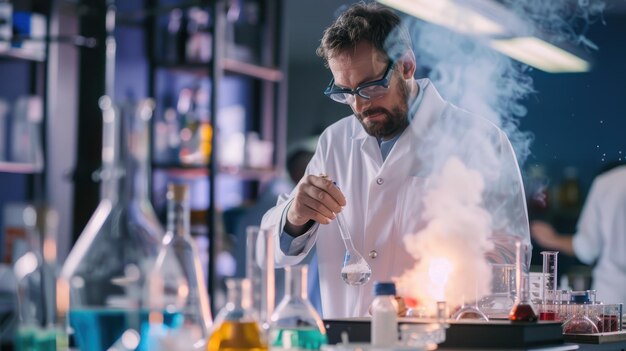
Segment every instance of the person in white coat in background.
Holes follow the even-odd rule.
[[[577,229],[575,235],[560,235],[548,222],[536,221],[531,222],[531,230],[533,238],[543,247],[559,251],[570,256],[575,256],[582,262],[588,264],[595,264],[593,271],[593,282],[592,287],[597,290],[597,299],[604,303],[626,303],[626,256],[623,252],[626,248],[626,165],[621,165],[603,173],[594,179],[577,225]]]
[[[354,114],[337,121],[322,133],[315,153],[304,176],[292,192],[281,196],[276,206],[264,215],[262,227],[274,227],[277,266],[298,264],[316,244],[323,318],[367,316],[372,297],[372,284],[376,281],[389,281],[414,265],[417,261],[405,250],[402,238],[406,233],[415,233],[425,226],[421,214],[428,176],[449,156],[457,156],[471,167],[481,155],[491,155],[498,163],[483,168],[485,178],[484,205],[493,217],[493,240],[496,249],[487,256],[493,262],[514,262],[514,243],[518,239],[530,245],[528,222],[522,183],[515,155],[506,135],[489,121],[472,115],[444,101],[428,79],[415,80],[416,62],[408,33],[402,28],[400,18],[392,11],[379,5],[359,3],[348,8],[324,33],[318,53],[325,61],[334,77],[324,93],[333,100],[350,106]],[[341,211],[356,246],[373,270],[370,282],[361,286],[345,285],[340,275],[345,251],[335,218]],[[440,152],[438,147],[444,139],[449,145]],[[466,133],[469,128],[479,131],[478,135]],[[395,40],[388,40],[393,32]]]

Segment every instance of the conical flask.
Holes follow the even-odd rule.
[[[273,350],[284,350],[288,349],[305,350],[317,350],[327,343],[326,331],[321,319],[307,298],[307,272],[308,268],[306,265],[286,266],[286,276],[285,289],[286,293],[271,317],[270,330],[270,348]]]
[[[61,272],[60,283],[69,294],[69,323],[74,332],[74,338],[79,349],[93,351],[106,350],[124,335],[138,334],[148,317],[145,305],[143,290],[148,271],[154,265],[163,235],[163,231],[148,200],[148,122],[151,117],[154,104],[150,99],[142,101],[122,115],[107,95],[98,101],[103,114],[103,133],[101,201],[68,256]],[[60,301],[67,301],[68,297],[62,297]]]
[[[227,303],[220,311],[216,317],[208,343],[207,351],[267,351],[266,343],[262,335],[257,316],[251,306],[251,285],[249,279],[237,279],[231,278],[226,280],[227,290]]]
[[[515,322],[534,322],[538,320],[538,315],[536,309],[533,304],[530,295],[529,275],[525,270],[526,265],[523,262],[529,262],[525,259],[526,247],[520,241],[516,241],[516,294],[517,292],[515,303],[509,314],[509,320]]]
[[[58,221],[58,215],[54,210],[41,206],[27,206],[23,213],[23,218],[27,228],[27,251],[17,258],[14,267],[14,271],[18,284],[18,306],[19,324],[15,341],[16,350],[20,351],[39,350],[56,350],[57,342],[57,333],[61,339],[60,329],[56,327],[56,310],[55,306],[56,294],[56,242],[55,238]],[[59,339],[60,344],[64,343]]]
[[[208,336],[208,329],[211,325],[212,321],[207,290],[197,248],[190,233],[189,185],[183,184],[169,184],[167,193],[168,205],[168,221],[167,230],[155,266],[154,271],[151,275],[156,274],[157,279],[161,277],[166,277],[165,284],[173,284],[172,288],[165,290],[177,298],[182,297],[180,281],[187,286],[184,296],[185,298],[180,308],[184,320],[182,327],[185,331],[185,340],[178,340],[179,345],[178,349],[205,349]],[[163,309],[174,307],[178,308],[178,303],[172,304],[171,299],[166,299]],[[155,295],[151,293],[148,298],[154,300]],[[179,273],[172,267],[181,267]],[[185,346],[180,345],[181,342],[185,342]],[[152,302],[150,306],[155,306]]]

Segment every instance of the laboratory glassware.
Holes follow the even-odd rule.
[[[563,333],[568,334],[593,334],[599,332],[598,327],[599,320],[594,320],[589,316],[590,310],[590,304],[585,303],[583,304],[576,304],[570,306],[572,310],[573,315],[563,324]]]
[[[250,280],[251,288],[255,293],[251,298],[252,307],[258,315],[262,327],[265,331],[269,326],[269,320],[274,310],[275,300],[275,281],[274,258],[274,245],[272,241],[271,230],[262,229],[257,226],[248,226],[246,229],[246,277]]]
[[[354,246],[350,233],[345,223],[342,213],[338,213],[336,218],[337,220],[341,236],[346,249],[346,252],[344,258],[343,266],[341,270],[341,276],[346,284],[358,286],[358,285],[362,285],[368,282],[372,273],[371,268],[367,262]]]
[[[556,320],[557,316],[557,285],[556,285],[558,261],[558,252],[554,251],[542,251],[541,253],[543,257],[543,266],[542,277],[543,281],[542,288],[542,304],[539,316],[539,320]]]
[[[341,276],[346,284],[355,286],[362,285],[368,282],[372,273],[371,268],[367,262],[354,246],[350,232],[346,224],[342,213],[341,212],[337,214],[336,219],[343,242],[346,249],[343,265],[341,271]],[[329,176],[323,173],[319,176],[330,180]],[[336,181],[332,183],[336,185]]]
[[[516,322],[520,321],[524,322],[537,321],[537,313],[530,297],[529,277],[527,272],[525,272],[525,254],[527,250],[521,242],[517,240],[516,245],[516,298],[515,303],[509,314],[509,320]]]
[[[484,312],[489,318],[507,318],[509,312],[513,306],[515,301],[514,295],[515,285],[515,264],[491,264],[492,273],[491,290],[491,294],[480,300],[479,304],[480,310]]]
[[[207,291],[202,266],[200,262],[198,250],[190,232],[189,186],[185,184],[168,184],[167,198],[168,202],[167,229],[154,269],[149,277],[156,279],[155,292],[151,290],[148,299],[154,300],[156,296],[163,296],[162,300],[152,301],[150,305],[151,310],[181,310],[183,323],[180,327],[185,329],[188,335],[186,339],[193,338],[192,343],[196,345],[203,345],[208,336],[208,330],[212,322]],[[165,285],[165,289],[161,289],[161,285]],[[176,300],[180,298],[184,300],[180,302]],[[186,292],[180,290],[185,288],[186,283]]]
[[[74,338],[80,350],[98,351],[107,349],[126,332],[140,333],[149,316],[144,285],[148,274],[155,263],[163,235],[163,231],[148,199],[148,181],[149,161],[148,144],[149,132],[148,125],[154,106],[153,100],[143,100],[125,110],[122,115],[109,96],[103,96],[99,102],[103,115],[103,137],[101,181],[101,201],[69,254],[61,271],[60,280],[68,295],[60,298],[69,305],[69,323],[74,332]],[[179,322],[179,311],[163,311],[164,324],[168,325]]]
[[[488,321],[489,319],[487,315],[478,307],[478,303],[476,301],[472,302],[467,302],[465,295],[463,298],[463,303],[461,307],[453,314],[452,318],[456,320],[467,319],[471,319]]]
[[[207,351],[267,351],[267,344],[261,331],[255,311],[251,307],[251,285],[248,279],[239,279],[231,278],[226,280],[227,290],[227,303],[216,316],[208,343]]]
[[[542,251],[541,253],[543,257],[543,293],[542,295],[544,304],[556,303],[557,279],[558,255],[558,251]]]
[[[307,295],[307,275],[308,267],[305,265],[298,265],[285,267],[286,274],[285,287],[285,295],[272,315],[270,325],[270,348],[274,350],[285,350],[289,349],[306,350],[319,350],[321,346],[327,344],[326,330],[321,319],[309,301]]]
[[[40,351],[51,350],[56,350],[58,336],[60,345],[64,345],[62,329],[56,327],[56,230],[58,223],[58,216],[55,210],[45,207],[27,206],[23,213],[24,222],[27,228],[27,250],[15,262],[14,271],[18,284],[18,298],[19,324],[15,340],[16,350],[21,351],[36,350]]]

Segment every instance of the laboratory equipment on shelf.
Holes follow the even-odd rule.
[[[227,303],[216,316],[210,335],[208,343],[207,351],[267,351],[267,343],[261,331],[256,314],[251,307],[251,287],[249,279],[236,279],[232,278],[226,280],[227,292]]]
[[[106,350],[119,340],[125,332],[142,337],[141,332],[150,317],[145,292],[147,275],[155,263],[163,235],[163,231],[148,199],[148,178],[149,164],[148,140],[150,133],[148,125],[155,104],[150,100],[144,100],[126,108],[122,115],[109,96],[103,96],[99,102],[103,115],[102,169],[100,173],[101,185],[101,201],[68,256],[60,275],[60,283],[66,293],[60,297],[62,304],[69,304],[69,320],[78,348],[83,351],[95,351]],[[162,311],[163,324],[170,326],[180,322],[179,311]]]
[[[341,236],[346,249],[343,265],[341,272],[341,276],[345,283],[351,285],[362,285],[368,282],[372,273],[371,268],[367,262],[355,248],[349,231],[345,223],[342,213],[338,213],[336,217],[340,231]]]
[[[516,291],[517,293],[515,303],[509,314],[509,320],[516,322],[520,321],[523,322],[537,321],[538,319],[536,310],[531,300],[530,296],[529,277],[528,272],[525,271],[525,266],[524,262],[527,262],[524,256],[527,251],[525,247],[520,241],[516,241]]]
[[[289,349],[308,350],[319,350],[321,346],[327,344],[326,330],[321,319],[309,301],[307,295],[307,275],[308,267],[305,265],[285,266],[286,275],[285,286],[285,295],[274,312],[271,317],[269,345],[272,350],[285,350]]]
[[[23,213],[23,218],[27,228],[26,243],[26,249],[16,260],[14,266],[14,273],[17,280],[18,294],[18,312],[19,324],[15,338],[15,347],[17,351],[40,350],[56,350],[57,345],[62,346],[67,346],[67,339],[64,335],[62,327],[58,323],[56,304],[56,237],[58,222],[58,214],[52,209],[44,207],[27,206]]]
[[[148,292],[148,299],[151,311],[171,310],[180,310],[182,319],[182,325],[178,326],[180,330],[173,332],[168,328],[158,325],[154,327],[166,331],[160,335],[161,343],[176,345],[175,349],[197,350],[207,348],[205,344],[212,321],[209,304],[209,299],[204,278],[203,270],[195,243],[190,234],[189,186],[185,184],[168,184],[167,198],[168,202],[167,223],[167,230],[154,267],[149,277]],[[183,332],[185,337],[180,337]]]

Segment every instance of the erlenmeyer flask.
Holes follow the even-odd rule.
[[[319,350],[321,346],[327,344],[326,330],[321,319],[307,298],[307,271],[308,267],[304,265],[285,267],[286,274],[285,289],[286,294],[276,309],[271,317],[270,330],[270,349],[281,350],[293,349],[304,350]]]
[[[251,307],[251,296],[250,281],[247,279],[236,279],[232,278],[226,280],[227,290],[227,303],[220,311],[215,319],[211,335],[209,338],[207,351],[267,351],[266,341],[263,338],[256,314]]]
[[[168,205],[168,221],[167,230],[152,275],[157,281],[155,288],[158,297],[160,291],[163,291],[165,300],[149,304],[165,311],[170,305],[179,308],[182,313],[183,321],[182,328],[185,334],[185,341],[177,335],[170,335],[182,340],[170,340],[169,343],[178,343],[177,349],[204,349],[206,340],[208,336],[208,329],[211,325],[211,317],[207,290],[197,248],[190,234],[189,186],[185,184],[169,184],[167,193]],[[170,286],[160,290],[158,280],[164,278],[164,285],[171,284]],[[185,298],[180,306],[175,300],[179,297]],[[153,300],[155,295],[151,292],[147,299]],[[182,282],[187,285],[180,285],[176,282]],[[184,348],[180,343],[185,342]]]
[[[107,95],[99,101],[103,114],[103,133],[101,201],[69,254],[61,272],[61,284],[69,291],[69,323],[74,331],[75,340],[80,350],[98,351],[107,349],[127,331],[137,333],[141,331],[141,324],[147,321],[148,315],[143,298],[144,283],[150,268],[154,265],[163,232],[148,199],[148,144],[149,130],[146,125],[151,117],[154,105],[151,100],[141,101],[131,113],[123,113],[120,119],[120,112]],[[68,297],[60,297],[66,302]]]
[[[520,241],[516,241],[516,294],[517,292],[515,303],[509,314],[509,320],[516,322],[532,322],[537,321],[538,315],[530,297],[529,274],[525,270],[526,265],[523,263],[527,261],[524,256],[527,251]]]

